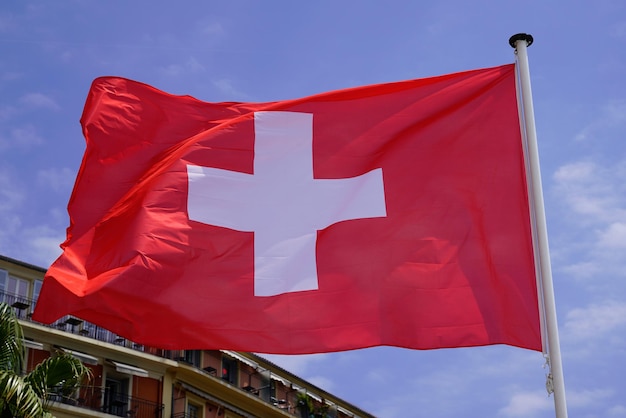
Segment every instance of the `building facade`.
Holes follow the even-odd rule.
[[[134,343],[105,329],[72,316],[66,316],[49,325],[34,322],[31,317],[42,283],[45,269],[0,255],[0,301],[13,306],[23,328],[26,348],[26,373],[44,359],[58,352],[69,352],[91,369],[93,376],[89,382],[73,393],[55,393],[50,397],[51,412],[59,418],[72,417],[195,418],[286,417],[326,418],[373,417],[368,413],[319,388],[265,359],[254,354],[224,350],[163,350]]]

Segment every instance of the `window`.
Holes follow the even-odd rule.
[[[202,418],[202,407],[198,405],[192,403],[188,403],[187,406],[187,415],[186,413],[187,418]]]
[[[19,310],[26,308],[30,303],[28,301],[29,281],[9,275],[7,271],[0,269],[0,302],[4,302],[15,307],[18,302],[22,305]]]
[[[200,367],[201,359],[201,351],[199,350],[185,350],[184,354],[183,361],[197,367]]]
[[[35,304],[37,302],[41,289],[43,282],[42,280],[35,280],[33,283],[33,295],[32,293],[33,304]]]
[[[275,404],[276,400],[276,388],[274,383],[270,377],[271,372],[268,370],[262,370],[258,372],[259,385],[260,385],[258,392],[260,398],[267,402],[271,402]]]
[[[224,356],[222,358],[222,379],[234,385],[238,384],[238,361],[230,357]]]
[[[14,277],[9,275],[7,282],[6,293],[25,298],[29,297],[28,296],[29,283],[27,280]]]
[[[105,388],[103,410],[110,414],[120,416],[126,416],[128,411],[129,391],[129,379],[113,377],[107,377],[105,381]]]
[[[0,269],[0,302],[8,302],[7,294],[8,292],[8,280],[9,276],[7,271],[5,270]]]

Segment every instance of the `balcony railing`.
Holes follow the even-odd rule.
[[[21,296],[0,291],[0,303],[5,303],[13,307],[18,318],[23,319],[27,316],[34,306],[32,300],[28,298]]]
[[[161,418],[164,406],[144,399],[133,397],[123,393],[113,392],[106,388],[90,386],[81,387],[70,395],[63,394],[58,391],[49,394],[48,401],[71,405],[122,417],[145,418]]]

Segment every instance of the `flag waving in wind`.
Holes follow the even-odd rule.
[[[70,313],[139,343],[169,349],[219,349],[288,354],[338,351],[380,345],[420,349],[505,344],[541,351],[539,313],[524,157],[516,97],[514,64],[436,77],[335,91],[295,100],[265,103],[205,103],[188,96],[174,96],[140,83],[112,76],[94,80],[81,119],[87,146],[69,205],[71,222],[61,257],[49,268],[33,318],[48,323]]]

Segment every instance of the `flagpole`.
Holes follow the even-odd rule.
[[[549,250],[545,211],[538,150],[527,50],[533,41],[533,37],[528,34],[521,33],[512,36],[509,40],[509,44],[515,49],[517,56],[517,67],[522,100],[522,113],[525,132],[529,169],[533,208],[536,232],[536,245],[539,255],[541,291],[540,299],[543,303],[543,312],[545,324],[547,341],[547,352],[546,357],[550,372],[546,385],[549,392],[553,392],[556,418],[567,418],[567,412],[564,381],[559,339],[552,273]]]

